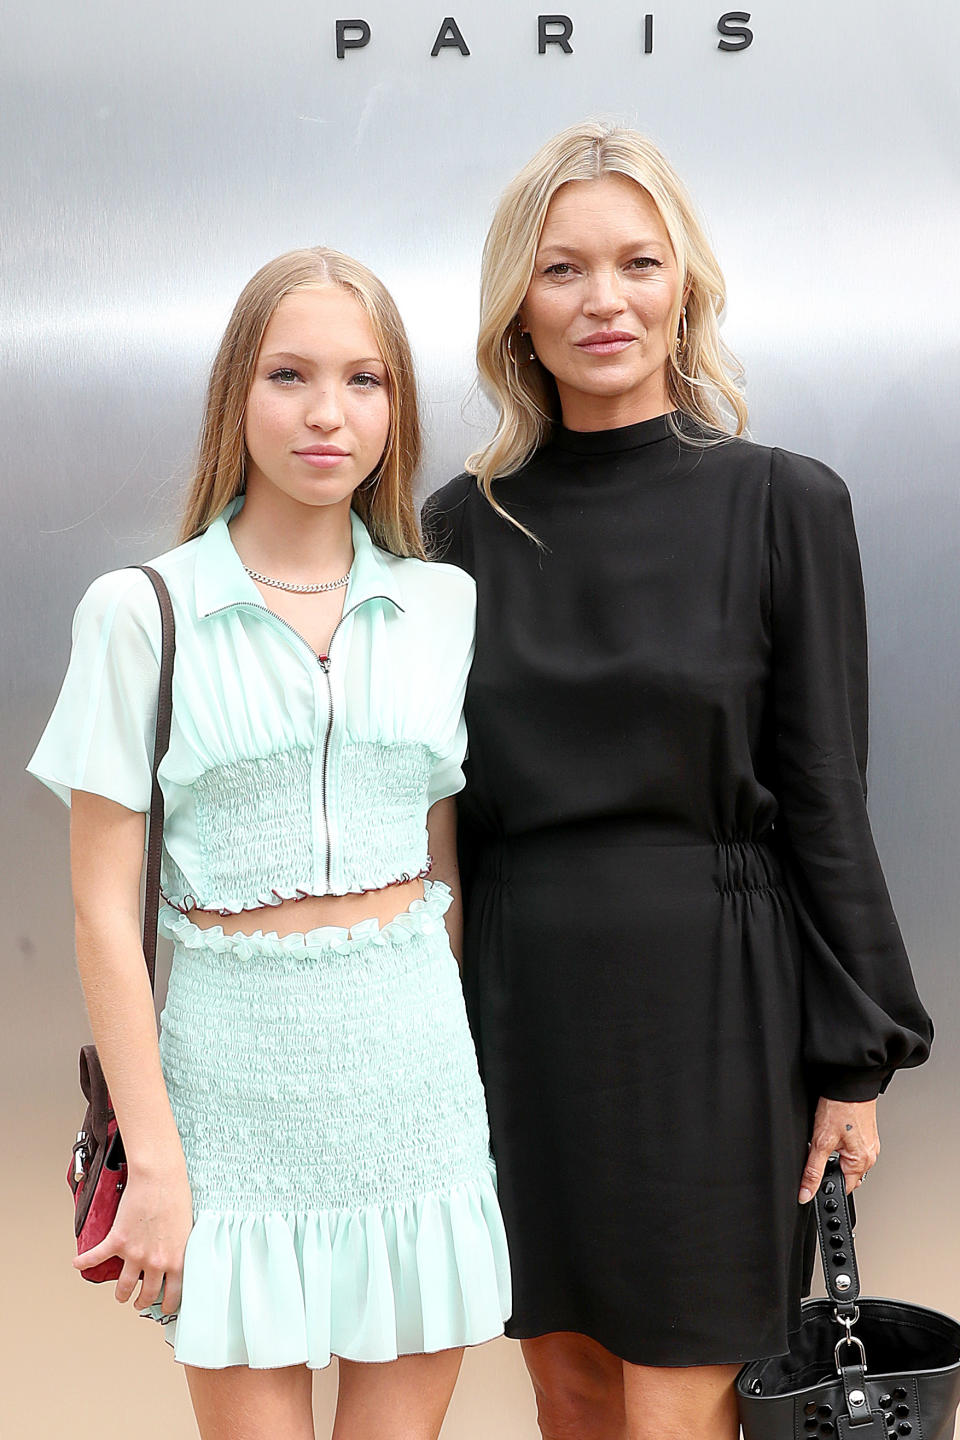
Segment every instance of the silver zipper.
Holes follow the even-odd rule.
[[[387,595],[371,595],[360,601],[342,614],[332,632],[325,655],[319,655],[301,633],[287,621],[266,606],[246,601],[237,602],[207,613],[213,615],[229,609],[243,607],[261,611],[288,628],[306,647],[319,665],[326,679],[328,704],[328,715],[323,741],[321,765],[321,796],[325,841],[325,860],[324,869],[326,893],[330,893],[332,861],[332,852],[327,803],[329,749],[333,725],[333,695],[330,670],[333,642],[344,621],[365,604],[374,599],[391,600]]]
[[[333,725],[333,699],[332,682],[330,678],[330,658],[329,651],[332,647],[333,634],[331,639],[327,655],[318,658],[327,683],[328,715],[323,744],[321,766],[321,796],[325,838],[325,893],[330,893],[331,867],[332,863],[330,830],[328,818],[327,792],[328,761],[330,741]]]

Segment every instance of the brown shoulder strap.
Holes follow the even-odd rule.
[[[161,656],[147,851],[143,924],[143,951],[152,991],[155,986],[155,974],[164,814],[163,798],[158,778],[158,768],[168,749],[172,715],[172,686],[175,646],[175,625],[173,608],[165,582],[153,568],[143,565],[136,567],[147,575],[156,593],[161,615]]]

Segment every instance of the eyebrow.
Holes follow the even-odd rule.
[[[270,363],[291,362],[295,364],[308,366],[314,364],[314,359],[291,351],[280,351],[278,352],[271,352],[261,357],[262,363]],[[345,363],[349,366],[356,366],[377,364],[385,367],[385,363],[380,356],[369,356],[350,360]]]
[[[622,253],[655,248],[663,250],[668,248],[666,242],[652,238],[629,241],[619,248]],[[537,254],[548,253],[555,253],[561,255],[579,256],[583,252],[576,247],[552,241],[548,241],[538,246]]]

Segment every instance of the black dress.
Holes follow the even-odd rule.
[[[864,810],[867,706],[863,593],[849,498],[841,480],[819,462],[738,440],[704,448],[681,443],[662,418],[589,435],[560,429],[520,472],[495,484],[496,498],[544,542],[541,550],[497,515],[468,475],[430,497],[424,516],[441,558],[464,566],[478,581],[478,643],[468,691],[469,781],[461,802],[461,849],[466,898],[465,987],[483,1072],[514,1275],[513,1337],[579,1331],[634,1364],[683,1365],[735,1362],[786,1351],[807,1274],[809,1211],[796,1201],[816,1097],[872,1099],[897,1067],[922,1063],[933,1032],[915,990]]]

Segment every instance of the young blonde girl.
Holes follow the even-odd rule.
[[[125,1142],[130,1178],[111,1234],[75,1262],[82,1270],[116,1254],[124,1262],[116,1297],[161,1320],[185,1367],[202,1440],[309,1440],[313,1435],[310,1371],[341,1357],[336,1439],[418,1440],[438,1434],[465,1346],[498,1334],[510,1307],[507,1259],[489,1152],[485,1108],[454,961],[460,931],[453,796],[463,783],[463,695],[473,647],[474,585],[460,570],[424,562],[411,494],[421,443],[411,354],[401,321],[385,287],[354,259],[323,248],[290,252],[264,266],[241,293],[212,369],[197,470],[177,547],[151,562],[170,590],[177,626],[172,739],[158,773],[165,800],[162,925],[175,947],[159,1046],[138,932],[138,903],[160,655],[160,617],[149,581],[135,568],[100,576],[79,603],[64,688],[29,769],[72,806],[71,840],[78,962],[92,1024]]]

